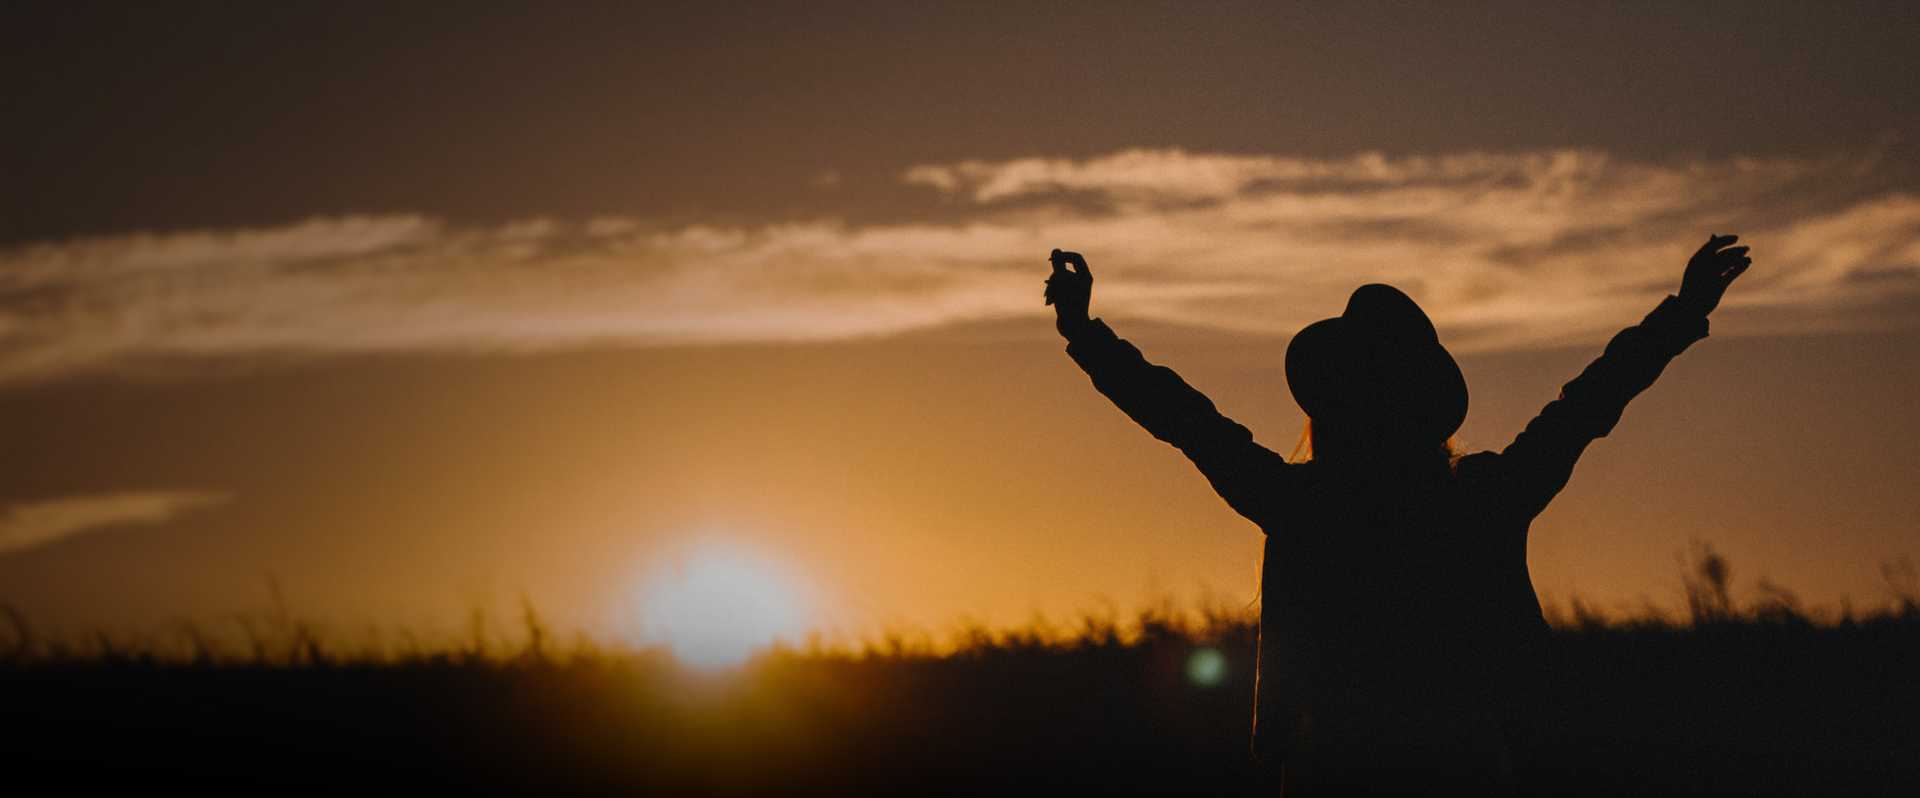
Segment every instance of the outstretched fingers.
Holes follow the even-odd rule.
[[[1714,254],[1722,248],[1727,246],[1738,240],[1738,235],[1716,235],[1710,235],[1708,241],[1696,252],[1696,257]],[[1739,248],[1744,251],[1746,247]]]

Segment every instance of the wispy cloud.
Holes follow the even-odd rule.
[[[163,523],[192,511],[221,504],[230,499],[225,493],[145,491],[74,496],[13,505],[0,518],[0,555],[43,545],[87,532],[128,525]]]
[[[1085,251],[1099,273],[1098,313],[1282,334],[1339,309],[1347,291],[1364,280],[1402,284],[1428,307],[1453,345],[1468,349],[1511,348],[1589,339],[1632,319],[1675,285],[1684,257],[1710,232],[1741,232],[1756,248],[1757,263],[1728,305],[1779,311],[1778,324],[1848,326],[1850,308],[1890,295],[1920,295],[1920,196],[1870,189],[1873,158],[1735,159],[1673,163],[1633,163],[1590,151],[1319,159],[1134,150],[1091,159],[1019,159],[914,166],[900,177],[948,199],[937,218],[867,226],[820,219],[742,226],[657,224],[644,219],[534,220],[476,229],[408,215],[315,219],[282,227],[103,237],[17,247],[0,253],[0,379],[18,380],[107,368],[139,357],[439,349],[518,349],[591,344],[811,340],[893,333],[959,321],[1047,314],[1038,300],[1046,252],[1055,245]],[[1772,331],[1762,311],[1751,331]]]

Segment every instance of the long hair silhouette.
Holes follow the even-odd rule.
[[[1045,292],[1068,352],[1100,392],[1143,428],[1189,457],[1223,500],[1265,533],[1252,754],[1288,795],[1391,793],[1506,793],[1516,789],[1512,728],[1541,677],[1541,649],[1547,630],[1526,564],[1529,524],[1564,486],[1586,446],[1611,432],[1630,400],[1651,385],[1671,360],[1708,333],[1707,317],[1751,260],[1735,236],[1712,235],[1687,263],[1678,293],[1665,298],[1638,324],[1621,331],[1504,450],[1462,454],[1452,437],[1465,419],[1469,401],[1465,379],[1425,313],[1411,297],[1389,285],[1371,284],[1356,288],[1342,314],[1310,324],[1289,342],[1285,364],[1289,390],[1309,418],[1292,461],[1256,443],[1248,429],[1219,413],[1209,399],[1089,315],[1093,275],[1081,254],[1055,249]]]

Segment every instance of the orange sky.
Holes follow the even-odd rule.
[[[727,539],[787,563],[819,593],[819,626],[858,634],[890,623],[942,628],[965,616],[1003,624],[1207,588],[1234,603],[1253,598],[1260,540],[1180,458],[1109,407],[1063,354],[1038,297],[1050,247],[1084,250],[1098,273],[1094,311],[1284,452],[1301,426],[1279,372],[1286,337],[1369,280],[1402,285],[1428,308],[1473,386],[1468,446],[1499,449],[1619,329],[1676,288],[1685,256],[1709,232],[1739,232],[1757,259],[1697,344],[1635,405],[1534,528],[1529,559],[1544,597],[1578,594],[1615,608],[1677,599],[1679,554],[1700,539],[1729,555],[1742,591],[1764,575],[1816,603],[1882,600],[1881,563],[1919,555],[1914,363],[1920,349],[1920,176],[1914,171],[1913,19],[1881,7],[1755,8],[1723,20],[1708,6],[1654,13],[1520,6],[1487,19],[1364,5],[1345,13],[1247,8],[1198,17],[1147,5],[1031,18],[937,12],[918,17],[852,4],[840,16],[712,15],[691,7],[446,18],[401,11],[374,24],[323,6],[135,18],[46,9],[7,28],[9,88],[29,123],[3,133],[10,182],[0,255],[0,598],[54,629],[144,629],[265,609],[270,574],[294,606],[349,639],[370,624],[456,631],[475,605],[506,615],[522,593],[562,622],[612,639],[632,635],[639,576],[699,539]]]

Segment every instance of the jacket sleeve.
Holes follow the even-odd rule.
[[[1264,527],[1280,504],[1279,497],[1295,467],[1286,463],[1282,456],[1254,442],[1250,430],[1219,413],[1209,398],[1183,381],[1173,370],[1149,363],[1135,346],[1118,337],[1102,320],[1094,319],[1072,338],[1065,351],[1089,375],[1095,388],[1156,438],[1174,446],[1188,457],[1234,510]]]
[[[1674,357],[1708,334],[1707,316],[1669,295],[1638,325],[1614,335],[1602,354],[1578,376],[1564,385],[1559,398],[1547,405],[1501,454],[1499,466],[1512,508],[1530,518],[1540,513],[1568,481],[1575,463],[1589,443],[1608,434],[1621,417],[1628,402],[1651,385]]]

